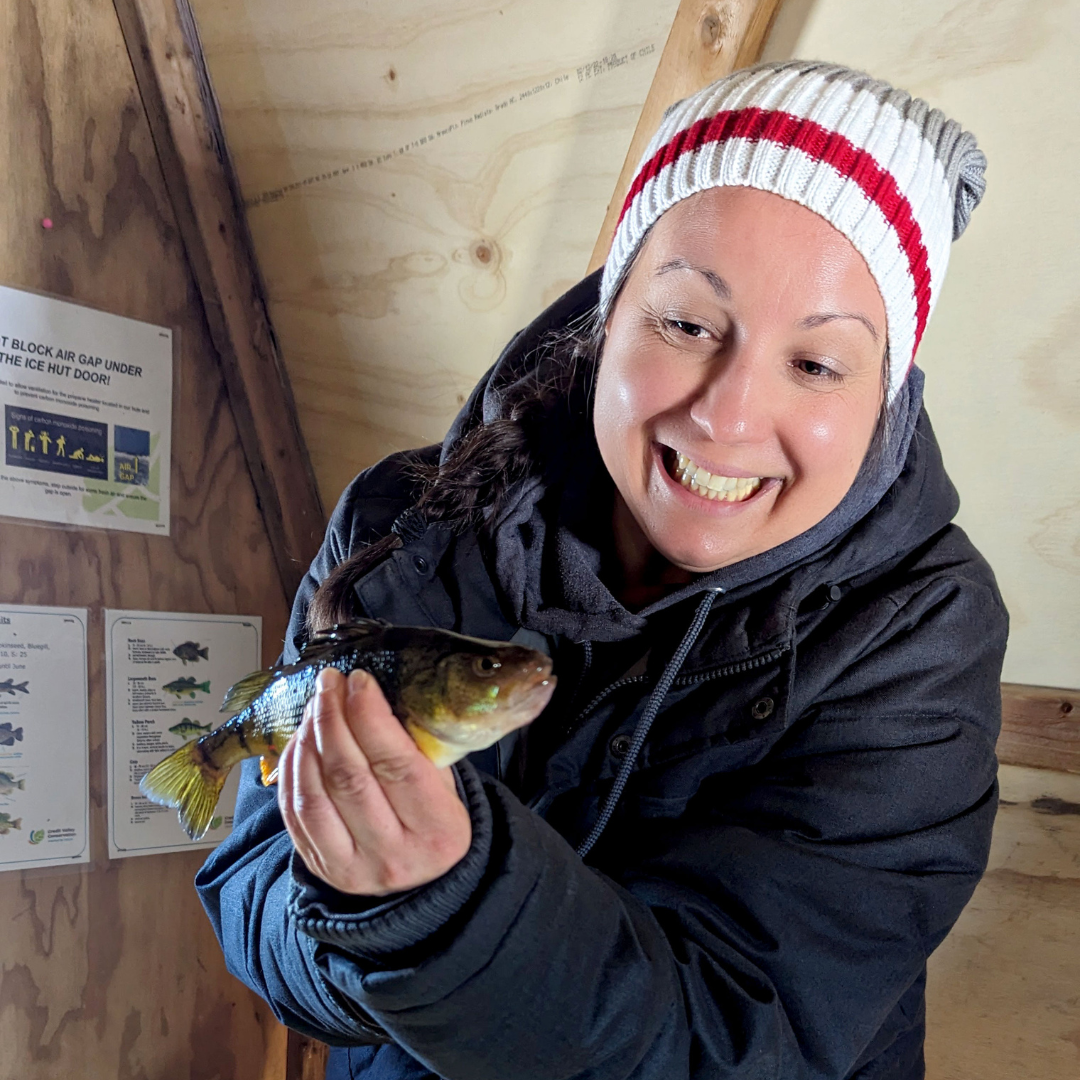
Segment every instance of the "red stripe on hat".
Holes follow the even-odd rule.
[[[632,183],[620,215],[619,224],[647,183],[685,154],[695,152],[705,145],[738,138],[770,142],[800,150],[812,158],[832,166],[841,176],[852,179],[869,199],[878,207],[897,234],[908,261],[913,280],[917,319],[915,347],[919,344],[929,317],[930,301],[930,274],[927,252],[909,200],[904,196],[891,173],[881,168],[870,153],[854,145],[849,139],[810,120],[779,111],[748,108],[721,112],[712,117],[705,118],[680,131],[644,164]]]

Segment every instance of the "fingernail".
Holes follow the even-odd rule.
[[[336,669],[330,667],[326,667],[319,672],[316,682],[316,689],[321,692],[329,690],[333,680]]]
[[[371,676],[366,670],[360,669],[355,669],[348,675],[348,690],[349,694],[353,694],[361,692],[366,686]]]

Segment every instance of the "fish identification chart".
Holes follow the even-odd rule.
[[[0,285],[0,403],[3,415],[3,449],[0,456],[0,513],[14,517],[168,535],[173,369],[173,335],[170,329]]]
[[[147,771],[186,743],[210,732],[229,718],[219,710],[227,688],[261,666],[261,617],[116,610],[105,611],[108,763],[108,845],[111,858],[213,847],[230,834],[240,769],[230,773],[205,839],[192,843],[179,825],[176,810],[153,803],[140,792],[138,784]]]
[[[88,768],[89,753],[86,609],[8,605],[0,605],[0,872],[89,862],[89,801]]]

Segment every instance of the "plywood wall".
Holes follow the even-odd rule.
[[[605,0],[585,5],[569,0],[355,2],[351,0],[193,0],[210,69],[219,96],[275,321],[325,502],[331,503],[356,471],[390,451],[439,439],[464,396],[510,335],[583,272],[675,9],[675,0]],[[1080,217],[1073,213],[1071,177],[1080,163],[1080,104],[1066,91],[1080,36],[1080,0],[816,0],[786,0],[766,55],[816,55],[864,66],[938,102],[977,131],[991,158],[989,195],[954,258],[949,280],[920,355],[928,374],[928,402],[963,500],[961,519],[997,569],[1014,620],[1005,680],[1080,689],[1080,502],[1071,464],[1080,456],[1080,365],[1070,362],[1080,261]]]
[[[350,0],[193,0],[207,59],[219,97],[277,330],[325,502],[331,504],[356,471],[391,451],[439,440],[466,394],[512,334],[583,274],[672,19],[676,0],[400,0],[363,4]]]
[[[173,435],[172,532],[168,538],[0,522],[0,596],[4,601],[90,607],[92,864],[85,868],[0,873],[0,1080],[66,1080],[71,1077],[250,1079],[280,1075],[285,1036],[265,1006],[229,975],[191,884],[203,853],[162,855],[108,862],[106,848],[102,606],[262,615],[266,662],[273,659],[283,638],[287,606],[174,220],[111,0],[9,0],[0,6],[0,39],[7,44],[0,72],[0,143],[4,148],[4,196],[0,201],[0,280],[178,329],[180,349]]]
[[[1080,97],[1077,93],[1076,57],[1080,49],[1080,0],[793,0],[782,9],[767,56],[824,57],[866,69],[929,99],[975,131],[989,158],[987,194],[963,239],[954,246],[948,279],[917,358],[927,374],[927,403],[951,473],[963,497],[959,519],[996,570],[1013,621],[1005,681],[1080,688],[1080,408],[1080,225],[1074,179],[1080,166]]]

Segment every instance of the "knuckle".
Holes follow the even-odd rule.
[[[415,761],[399,756],[397,757],[387,757],[371,761],[370,766],[373,774],[382,782],[397,784],[415,782],[418,778],[418,772]]]
[[[430,850],[436,861],[448,868],[458,862],[468,850],[468,842],[464,842],[463,837],[456,832],[440,831],[431,838],[430,845]]]
[[[409,872],[409,868],[397,861],[390,862],[386,861],[379,866],[375,875],[375,880],[381,892],[386,893],[401,892],[413,887],[415,883],[415,875]]]
[[[315,795],[298,790],[293,796],[291,809],[293,814],[298,821],[303,821],[310,825],[324,820],[332,816],[333,810],[328,801],[320,795]]]
[[[324,765],[323,779],[327,790],[336,795],[349,798],[362,798],[370,791],[372,782],[370,774],[345,763],[334,763]]]

